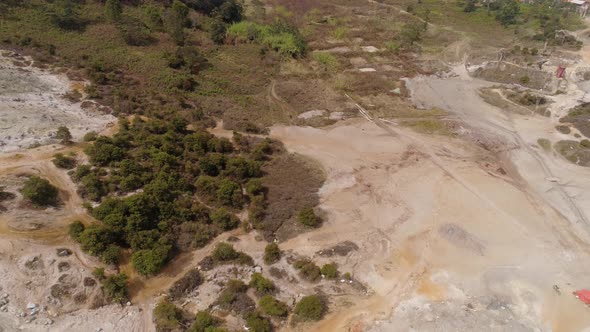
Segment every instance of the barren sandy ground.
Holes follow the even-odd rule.
[[[94,109],[82,110],[79,103],[73,103],[61,97],[72,90],[72,83],[63,75],[57,75],[50,72],[33,67],[31,59],[21,58],[10,56],[0,56],[0,152],[14,151],[28,147],[35,143],[45,144],[56,141],[53,137],[58,127],[64,125],[69,128],[75,140],[80,140],[85,133],[91,131],[101,132],[108,124],[117,120],[114,116],[101,113]],[[19,67],[13,63],[17,59],[22,60]]]

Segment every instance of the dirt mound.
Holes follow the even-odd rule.
[[[457,247],[466,249],[475,253],[483,257],[485,248],[483,244],[473,235],[464,230],[461,226],[454,224],[444,224],[439,227],[438,230],[439,235],[448,241],[452,244]]]

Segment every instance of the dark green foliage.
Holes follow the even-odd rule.
[[[84,22],[81,20],[79,10],[80,12],[79,5],[73,0],[56,0],[50,10],[51,19],[55,25],[62,29],[67,30],[78,30],[84,27]]]
[[[113,22],[118,22],[121,18],[122,13],[123,9],[120,0],[106,0],[105,5],[105,15],[107,19]]]
[[[184,26],[186,25],[189,8],[178,0],[174,0],[171,8],[166,11],[164,17],[163,21],[167,31],[170,36],[174,42],[178,45],[183,45],[185,41]]]
[[[214,21],[211,25],[210,32],[210,37],[213,42],[217,44],[222,44],[225,40],[226,33],[227,29],[227,24],[220,19]]]
[[[101,136],[97,138],[94,144],[86,149],[85,152],[89,157],[91,162],[98,165],[103,166],[108,165],[113,162],[122,160],[125,156],[125,151],[119,146],[115,145],[115,142],[111,139],[105,136]]]
[[[277,317],[286,317],[288,314],[288,306],[284,303],[276,299],[270,295],[266,295],[261,297],[259,301],[259,306],[263,312],[267,315]]]
[[[298,215],[298,221],[305,226],[314,227],[318,226],[318,225],[320,221],[318,217],[316,215],[313,209],[314,208],[306,208],[302,210],[301,210]]]
[[[466,2],[464,8],[463,7],[464,12],[474,12],[476,9],[477,0],[466,0]]]
[[[215,331],[211,329],[215,329],[221,322],[221,320],[213,316],[207,311],[198,311],[195,320],[188,330],[187,332],[208,332]]]
[[[219,203],[226,206],[236,208],[240,208],[243,204],[243,198],[242,191],[240,185],[228,179],[224,179],[220,181],[219,186],[216,192],[216,196]]]
[[[127,281],[128,279],[126,275],[122,273],[117,274],[108,277],[102,282],[104,291],[106,296],[110,299],[115,302],[124,302],[127,298]]]
[[[100,281],[104,280],[106,276],[105,275],[105,269],[101,267],[97,267],[93,270],[92,275]]]
[[[76,165],[76,161],[74,158],[65,156],[60,153],[58,153],[54,155],[54,159],[52,159],[52,161],[57,167],[65,169],[71,169],[75,167]]]
[[[279,261],[281,257],[281,252],[279,247],[277,243],[274,242],[269,244],[265,247],[264,258],[264,262],[269,265],[273,264]]]
[[[171,302],[167,300],[162,300],[155,307],[153,312],[155,324],[158,331],[167,331],[176,329],[181,327],[182,319],[182,310],[177,307]]]
[[[249,312],[244,317],[246,321],[246,325],[251,332],[272,332],[272,326],[269,320],[256,312]]]
[[[421,40],[423,34],[427,28],[427,24],[422,22],[417,21],[414,21],[404,24],[400,32],[399,38],[402,46],[407,48],[413,46],[417,42]]]
[[[251,179],[246,183],[245,188],[248,195],[251,200],[255,198],[254,197],[265,194],[265,188],[263,187],[261,179],[258,179],[254,178],[256,179]]]
[[[243,10],[242,4],[235,0],[225,0],[219,7],[214,10],[212,14],[218,19],[226,23],[232,23],[237,22],[242,20]]]
[[[121,249],[118,245],[111,244],[103,251],[101,255],[101,259],[104,263],[109,264],[116,264],[119,262],[121,253]]]
[[[339,273],[338,272],[337,267],[335,263],[330,263],[322,266],[321,270],[321,274],[326,278],[331,279],[333,279],[337,278]]]
[[[294,313],[296,314],[298,318],[308,321],[315,321],[319,320],[323,317],[327,310],[326,306],[323,300],[319,296],[315,295],[311,295],[302,298],[297,304],[294,309]]]
[[[304,259],[295,262],[294,267],[300,271],[299,273],[302,278],[308,281],[313,282],[319,280],[321,276],[321,272],[320,268],[311,261]]]
[[[102,254],[107,248],[110,244],[115,242],[115,234],[111,230],[104,226],[96,224],[93,224],[85,228],[83,232],[79,234],[78,239],[80,243],[83,250],[93,255],[98,256]]]
[[[220,242],[213,251],[212,256],[215,261],[221,262],[225,262],[234,260],[238,258],[239,257],[239,253],[235,250],[231,244],[224,242]]]
[[[501,24],[505,26],[516,23],[517,18],[520,13],[520,8],[518,0],[498,0],[497,3],[498,8],[496,12],[496,18]]]
[[[79,241],[80,236],[85,229],[85,228],[84,224],[80,221],[75,221],[69,225],[69,234],[74,240]]]
[[[249,286],[255,289],[258,295],[265,295],[272,294],[276,289],[276,287],[272,281],[264,277],[263,277],[261,273],[253,273],[250,281]]]
[[[58,189],[45,179],[35,176],[31,176],[24,184],[23,189],[22,187],[21,192],[26,199],[30,201],[37,206],[44,206],[57,205],[58,201]]]
[[[152,249],[148,249],[136,251],[132,256],[132,263],[134,267],[140,274],[145,275],[153,275],[159,272],[168,260],[171,246],[163,245],[158,245]]]
[[[97,139],[98,135],[95,131],[90,131],[84,135],[83,140],[85,142],[89,142],[93,141]]]
[[[252,265],[253,261],[251,257],[244,253],[236,251],[231,244],[224,242],[220,242],[213,251],[212,256],[213,259],[216,264],[233,263],[241,264],[246,265]]]
[[[234,215],[230,213],[225,209],[221,208],[211,213],[211,218],[212,222],[222,230],[227,231],[236,228],[239,224],[239,219]]]
[[[72,136],[68,128],[64,126],[59,126],[56,134],[56,138],[60,140],[62,144],[67,145],[72,143]]]

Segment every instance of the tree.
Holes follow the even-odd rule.
[[[286,317],[288,314],[288,306],[284,303],[275,299],[275,298],[270,295],[266,295],[261,297],[259,301],[259,306],[266,315],[278,317]]]
[[[60,139],[62,144],[67,145],[71,144],[72,142],[72,136],[69,130],[66,126],[59,126],[56,134],[56,138]]]
[[[163,300],[158,303],[153,312],[154,316],[155,323],[158,330],[173,330],[181,327],[182,315],[182,311],[172,303],[167,300]]]
[[[227,24],[222,21],[224,20],[218,19],[217,19],[212,22],[210,30],[210,37],[213,42],[217,44],[223,44],[225,40],[227,28]]]
[[[117,264],[119,261],[121,253],[121,247],[118,246],[113,244],[111,244],[107,246],[107,248],[102,252],[101,257],[102,261],[107,264]]]
[[[111,244],[115,242],[114,234],[106,227],[100,224],[92,224],[84,229],[84,231],[77,237],[80,243],[83,250],[93,255],[97,256],[103,253],[107,248]]]
[[[113,22],[117,22],[120,21],[123,9],[120,0],[107,0],[105,4],[105,12],[107,19]]]
[[[21,191],[24,197],[32,202],[35,206],[44,206],[57,205],[58,201],[58,189],[54,186],[47,180],[36,176],[31,176],[25,183]]]
[[[500,0],[498,6],[500,7],[496,13],[496,18],[501,24],[505,26],[516,23],[516,19],[520,13],[520,6],[518,0]]]
[[[269,265],[273,264],[279,261],[281,257],[281,252],[279,247],[277,243],[274,242],[269,244],[265,247],[264,258],[264,262]]]
[[[299,318],[304,320],[311,321],[315,321],[319,320],[323,317],[326,312],[326,306],[324,302],[319,296],[316,295],[304,296],[295,307],[294,312]]]
[[[308,207],[301,210],[298,215],[298,221],[302,224],[306,226],[312,227],[316,227],[319,223],[319,219],[316,215],[313,209],[313,208]]]
[[[127,283],[128,277],[123,273],[118,273],[120,274],[113,275],[106,278],[103,282],[103,287],[106,295],[113,301],[118,302],[122,302],[127,299]]]

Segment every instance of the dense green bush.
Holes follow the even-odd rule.
[[[288,306],[284,303],[275,299],[275,298],[269,295],[264,295],[266,296],[261,297],[259,301],[259,305],[262,311],[267,315],[277,317],[286,317],[288,314]]]
[[[20,190],[23,196],[37,206],[41,206],[58,205],[58,189],[54,186],[48,181],[37,176],[31,176],[24,184],[23,188]]]
[[[279,247],[277,243],[273,242],[274,243],[269,243],[265,248],[264,256],[263,258],[265,263],[269,265],[273,264],[279,261],[281,257],[281,252]]]
[[[282,22],[278,22],[272,25],[261,25],[253,22],[243,21],[229,25],[227,32],[227,38],[234,41],[245,42],[254,41],[266,46],[276,51],[281,55],[293,57],[300,57],[306,54],[307,48],[306,44],[299,32],[295,27]]]
[[[106,296],[110,299],[115,302],[124,302],[127,298],[127,281],[128,279],[126,275],[122,273],[118,273],[120,274],[113,275],[105,278],[102,283]]]
[[[167,300],[162,300],[155,307],[153,312],[155,324],[158,331],[167,331],[176,329],[181,327],[183,318],[182,310],[175,306],[174,304]]]
[[[212,254],[213,259],[216,261],[221,262],[225,262],[234,260],[238,258],[239,257],[239,253],[235,250],[231,244],[223,242],[220,242],[215,248]]]
[[[58,153],[54,155],[54,159],[52,159],[53,164],[58,167],[60,168],[67,169],[71,169],[75,167],[76,165],[76,161],[74,158],[65,156],[60,153]]]
[[[326,306],[323,300],[319,296],[315,295],[310,295],[302,298],[295,306],[294,311],[298,318],[309,321],[315,321],[319,320],[323,317],[327,310]]]
[[[221,208],[211,213],[210,217],[212,222],[222,230],[226,231],[234,229],[239,225],[239,219],[234,215],[230,213],[225,209]]]
[[[145,275],[153,275],[159,272],[168,260],[171,249],[171,246],[165,245],[159,245],[151,249],[147,249],[136,251],[132,256],[132,263],[134,267],[140,274]]]
[[[248,327],[248,331],[255,332],[272,332],[272,326],[269,320],[264,317],[256,312],[249,312],[244,317],[246,321],[246,326]]]
[[[79,241],[80,236],[85,229],[85,228],[84,224],[80,221],[75,221],[69,225],[69,234],[74,240]]]
[[[276,291],[276,287],[272,281],[266,278],[260,273],[253,273],[249,282],[249,286],[255,289],[256,293],[259,295],[266,295],[271,294]]]
[[[217,327],[221,322],[219,319],[213,316],[207,311],[198,311],[195,320],[190,327],[187,332],[205,332],[218,331],[213,329]]]

